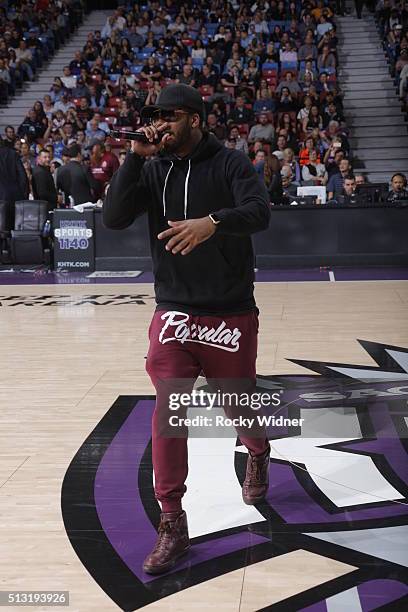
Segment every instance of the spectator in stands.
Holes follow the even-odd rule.
[[[82,162],[82,156],[80,147],[76,144],[70,147],[67,151],[69,162],[65,165],[59,168],[57,172],[57,189],[62,190],[65,196],[65,201],[68,201],[70,195],[73,199],[75,205],[94,201],[94,181],[90,171],[86,169]]]
[[[345,204],[349,204],[352,200],[353,196],[355,196],[356,187],[356,183],[355,178],[353,174],[348,174],[344,179],[343,188],[339,202]]]
[[[71,74],[71,71],[69,66],[65,66],[63,69],[63,75],[61,78],[61,80],[63,84],[66,89],[71,90],[76,86],[76,77]]]
[[[35,80],[34,73],[33,56],[31,50],[27,48],[27,46],[24,40],[21,40],[18,47],[15,52],[18,67],[20,68],[27,77],[31,81]]]
[[[319,76],[318,83],[317,81],[316,88],[317,92],[320,96],[322,100],[328,93],[332,92],[334,88],[333,84],[329,82],[328,78],[328,74],[326,72],[322,72]]]
[[[397,201],[403,199],[408,200],[407,180],[406,176],[402,173],[395,173],[391,179],[391,188],[389,192],[387,197],[387,201]]]
[[[319,19],[319,23],[316,28],[319,39],[330,30],[333,28],[332,24],[328,19],[328,18],[327,14],[322,14]]]
[[[299,163],[296,161],[293,149],[289,148],[283,149],[283,164],[290,167],[293,177],[293,182],[300,184],[301,180],[301,171]]]
[[[296,98],[301,92],[301,89],[296,79],[295,80],[292,71],[287,71],[285,75],[285,79],[279,83],[275,91],[278,96],[282,93],[283,89],[287,88],[291,94],[292,98]]]
[[[266,156],[264,165],[263,174],[264,180],[269,196],[271,204],[282,204],[283,193],[281,171],[281,166],[279,160],[275,155],[271,154],[271,155]]]
[[[235,107],[230,113],[228,117],[228,122],[238,124],[247,124],[251,122],[253,118],[253,111],[245,106],[244,98],[242,96],[238,96],[236,99]]]
[[[11,84],[11,78],[9,69],[8,69],[4,60],[0,58],[0,103],[7,104],[9,93],[9,87]]]
[[[261,113],[258,118],[258,122],[252,126],[249,132],[248,139],[248,143],[253,143],[255,140],[260,139],[266,143],[271,144],[275,137],[275,130],[272,123],[268,120],[268,115],[264,113]]]
[[[51,97],[49,94],[45,94],[43,100],[43,108],[45,115],[47,119],[51,119],[54,111],[54,106],[52,102]]]
[[[98,119],[94,116],[89,122],[89,127],[86,128],[85,133],[88,144],[93,140],[104,141],[106,134],[103,130],[100,129]]]
[[[208,131],[214,134],[220,141],[224,142],[226,138],[227,134],[226,127],[218,122],[217,117],[214,113],[209,113],[207,116],[207,125]]]
[[[297,186],[293,182],[293,176],[290,166],[284,165],[281,169],[281,176],[283,192],[283,196],[287,199],[290,198],[290,201],[294,195],[295,197],[297,193]]]
[[[66,113],[69,109],[74,107],[75,105],[69,100],[69,96],[67,91],[63,91],[63,92],[60,99],[54,103],[54,112],[59,111],[57,110],[64,112],[62,113]]]
[[[308,30],[305,36],[304,43],[300,47],[298,51],[298,61],[314,60],[318,59],[317,58],[317,48],[314,42],[313,30]]]
[[[32,186],[34,199],[43,200],[48,201],[48,211],[52,210],[57,207],[57,193],[54,181],[50,169],[51,155],[45,148],[39,154],[37,158],[37,164],[32,171]]]
[[[338,168],[340,162],[345,156],[345,152],[341,148],[341,141],[338,137],[331,142],[324,155],[323,161],[328,171],[329,177],[330,177],[332,173],[339,171]]]
[[[16,141],[16,135],[14,127],[10,125],[7,125],[5,129],[5,133],[2,140],[2,145],[13,149]]]
[[[325,111],[323,115],[323,129],[327,129],[330,123],[334,121],[340,126],[345,123],[344,116],[338,110],[334,102],[330,102],[327,106]]]
[[[236,126],[232,125],[231,127],[230,125],[229,139],[233,139],[235,142],[235,146],[234,148],[243,152],[248,155],[248,145],[247,140],[240,135],[238,126]]]
[[[90,145],[91,147],[90,167],[94,181],[94,194],[96,199],[100,198],[104,193],[106,186],[119,166],[118,158],[113,154],[105,149],[105,147],[100,141],[91,141]]]
[[[342,159],[338,165],[339,171],[332,174],[327,184],[328,199],[335,199],[343,193],[344,180],[351,172],[351,167],[350,163],[348,159]]]
[[[285,86],[282,87],[280,96],[278,100],[277,111],[280,112],[289,112],[296,111],[297,108],[296,101],[292,96],[288,88]]]
[[[310,163],[310,152],[315,149],[315,142],[312,136],[308,136],[305,140],[303,146],[300,151],[299,158],[299,162],[301,166],[302,166],[306,165]],[[317,159],[320,164],[320,161],[319,156]]]
[[[37,117],[35,110],[31,108],[22,123],[20,125],[17,132],[20,137],[28,139],[30,143],[43,136],[45,131],[45,128],[43,124]]]
[[[309,76],[310,78],[310,84],[314,82],[315,81],[317,77],[317,73],[314,67],[314,63],[313,60],[307,60],[305,63],[304,67],[300,72],[299,77],[299,81],[305,81],[306,77]]]
[[[336,66],[336,60],[334,54],[330,50],[329,44],[323,44],[322,51],[317,60],[317,66],[319,70],[329,68],[334,69]]]
[[[90,120],[93,116],[94,112],[90,107],[88,99],[86,96],[84,96],[80,98],[79,105],[77,111],[78,116],[81,121],[82,122],[86,122]]]
[[[355,179],[356,187],[365,185],[367,182],[366,177],[362,174],[357,173],[353,176],[355,176]]]
[[[181,83],[195,87],[196,83],[193,72],[193,67],[189,64],[185,63],[183,66],[182,74],[177,77],[176,80],[177,83]]]
[[[302,129],[304,133],[309,133],[315,129],[322,130],[323,126],[323,121],[318,105],[312,105],[308,114],[304,119],[302,123]]]
[[[309,163],[302,166],[302,179],[303,181],[313,185],[326,186],[328,179],[328,175],[325,166],[317,161],[317,151],[313,148],[309,153]]]
[[[284,48],[280,50],[279,56],[279,60],[281,63],[286,62],[288,62],[297,63],[298,59],[298,55],[296,49],[296,48],[289,40],[287,43],[286,41]]]
[[[311,97],[306,95],[304,98],[303,102],[303,106],[299,111],[297,114],[297,119],[299,122],[302,129],[303,123],[304,120],[308,118],[312,105],[312,101]]]
[[[253,105],[253,110],[255,114],[262,112],[275,112],[277,107],[275,100],[272,97],[269,89],[264,87],[257,91],[257,98]]]

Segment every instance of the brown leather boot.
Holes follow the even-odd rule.
[[[162,513],[158,531],[158,538],[152,551],[146,558],[143,565],[143,570],[149,574],[159,574],[167,571],[173,568],[179,558],[188,552],[190,545],[186,513],[183,510],[180,515],[173,512],[167,513]]]
[[[242,489],[243,502],[248,505],[253,505],[262,501],[267,493],[269,482],[270,445],[268,447],[264,454],[257,456],[253,456],[249,453],[247,464],[246,475]]]

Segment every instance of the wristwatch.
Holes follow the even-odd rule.
[[[218,216],[214,213],[212,213],[208,215],[211,220],[216,227],[221,221]]]

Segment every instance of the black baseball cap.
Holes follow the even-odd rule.
[[[141,116],[144,118],[151,118],[154,112],[158,110],[168,110],[183,109],[198,113],[203,121],[205,118],[205,106],[201,95],[198,90],[191,86],[179,83],[181,84],[170,84],[161,91],[155,105],[150,105],[146,106],[141,109]]]

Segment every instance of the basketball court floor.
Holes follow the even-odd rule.
[[[255,507],[244,506],[240,495],[247,455],[235,437],[219,439],[189,439],[190,469],[185,503],[193,545],[190,556],[169,574],[157,577],[142,574],[141,561],[155,540],[159,509],[153,497],[150,438],[150,420],[154,402],[153,388],[144,369],[148,326],[155,305],[150,274],[96,277],[72,274],[0,273],[1,336],[0,561],[0,591],[69,591],[69,610],[75,612],[127,610],[252,612],[261,610],[356,611],[407,609],[408,369],[408,273],[403,270],[318,270],[258,272],[256,294],[261,316],[257,367],[259,389],[281,388],[289,399],[282,407],[282,414],[301,415],[304,425],[295,431],[283,427],[271,436],[270,488],[265,502]]]

